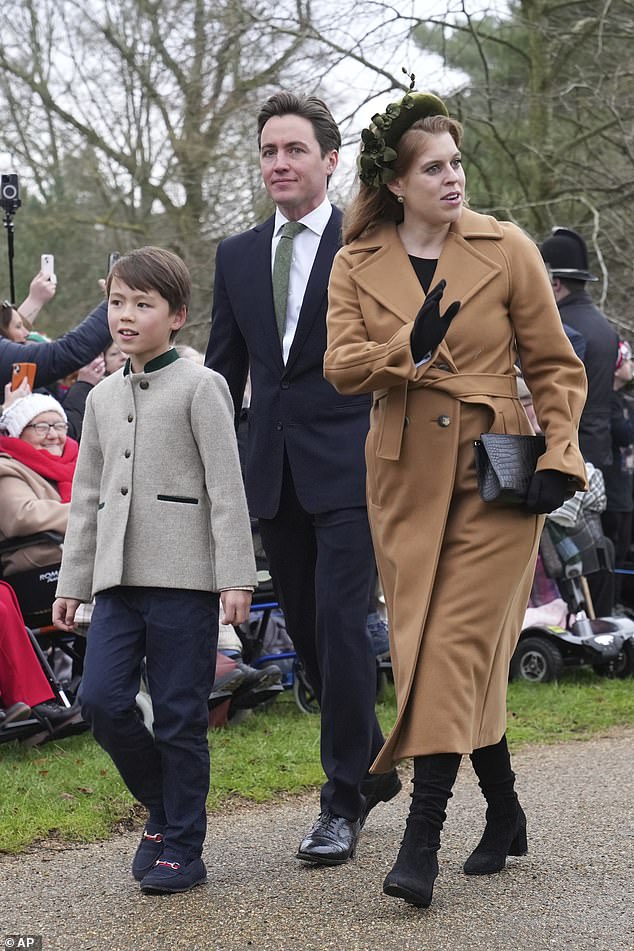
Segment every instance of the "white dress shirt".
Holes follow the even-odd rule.
[[[282,344],[282,352],[284,363],[286,363],[296,330],[306,288],[323,233],[332,213],[332,205],[326,197],[319,206],[299,220],[306,228],[293,239],[293,249],[290,272],[285,332]],[[273,270],[276,249],[279,242],[282,228],[289,220],[276,208],[274,228],[271,250],[271,269]]]

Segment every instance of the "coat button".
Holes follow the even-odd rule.
[[[142,390],[147,390],[149,387],[149,382],[145,379],[141,381],[139,385]]]
[[[131,423],[131,421],[132,423],[134,418],[132,414],[129,414],[127,418],[127,421]]]
[[[277,431],[281,431],[283,430],[283,426],[282,422],[277,422],[276,425],[276,429]]]
[[[451,422],[450,416],[445,415],[441,415],[437,418],[437,422],[440,427],[445,428],[449,426]]]
[[[126,487],[122,487],[121,490],[120,489],[122,495],[124,496],[128,494],[128,488]]]
[[[131,452],[128,448],[124,453],[124,456],[126,459],[131,457]]]
[[[289,389],[290,385],[291,384],[287,381],[282,381],[280,385],[281,387],[281,389],[285,390]]]

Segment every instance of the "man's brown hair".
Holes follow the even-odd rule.
[[[258,148],[261,144],[261,136],[264,126],[269,119],[286,115],[296,115],[308,120],[312,124],[315,136],[320,148],[322,159],[329,152],[333,150],[339,151],[341,147],[341,136],[337,123],[325,103],[317,97],[298,96],[290,92],[282,91],[268,98],[262,105],[257,117],[258,131]]]

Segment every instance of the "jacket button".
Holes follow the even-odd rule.
[[[280,385],[281,387],[281,389],[286,390],[290,387],[290,383],[287,381],[282,381]]]
[[[122,495],[124,496],[128,494],[128,488],[126,487],[122,487],[121,490],[120,489]]]
[[[131,421],[132,423],[134,418],[132,414],[129,414],[127,418],[127,421],[131,423]]]
[[[149,388],[149,383],[148,381],[144,379],[139,384],[141,389],[146,390]]]
[[[276,425],[276,429],[277,431],[281,431],[283,430],[283,426],[282,422],[277,422]]]
[[[449,426],[451,422],[450,416],[445,415],[441,415],[437,418],[437,422],[440,427],[445,428]]]
[[[128,448],[124,453],[124,456],[126,459],[131,457],[131,452]]]

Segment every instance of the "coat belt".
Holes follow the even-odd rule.
[[[472,373],[460,374],[448,373],[431,366],[423,379],[415,382],[407,381],[402,384],[374,392],[374,401],[386,400],[382,424],[377,443],[377,456],[383,459],[394,461],[399,459],[406,416],[407,399],[410,390],[428,388],[442,391],[450,396],[463,402],[480,404],[488,407],[494,412],[494,422],[491,431],[504,431],[494,399],[498,398],[519,399],[515,374]]]

